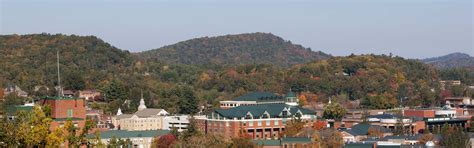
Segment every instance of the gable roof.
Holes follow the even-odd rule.
[[[381,126],[375,125],[371,125],[366,123],[363,123],[355,125],[350,129],[345,131],[352,135],[356,136],[363,135],[368,135],[368,132],[369,128],[374,128],[378,129],[384,133],[388,133],[392,131],[391,130],[383,127]]]
[[[12,116],[16,114],[17,112],[22,111],[28,112],[32,111],[33,107],[34,106],[30,106],[16,105],[8,105],[10,106],[6,106],[6,111],[7,115]]]
[[[254,143],[259,146],[280,146],[281,144],[280,145],[280,140],[253,140],[253,144]]]
[[[122,115],[118,115],[117,114],[116,119],[121,119],[130,118],[134,115],[132,114],[120,114]]]
[[[270,118],[279,117],[281,112],[285,109],[289,109],[291,114],[292,115],[297,114],[295,113],[299,111],[303,114],[310,115],[314,115],[317,113],[314,111],[295,106],[291,106],[284,104],[256,104],[258,105],[254,105],[240,106],[236,107],[227,109],[218,109],[214,110],[214,114],[215,112],[221,116],[228,118],[239,118],[244,117],[249,113],[253,115],[255,119],[255,117],[259,117],[263,115],[266,111],[270,116]]]
[[[245,95],[241,96],[238,97],[233,99],[233,101],[254,101],[261,102],[277,100],[282,100],[283,102],[283,97],[282,97],[270,92],[252,92]]]
[[[165,111],[162,109],[157,109],[148,108],[135,112],[134,116],[135,115],[142,118],[145,117],[149,117],[154,115],[158,115],[161,111]]]
[[[285,137],[281,138],[281,143],[310,143],[312,142],[311,139],[312,138],[306,137]]]

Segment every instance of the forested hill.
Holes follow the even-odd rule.
[[[329,97],[344,104],[359,101],[368,108],[391,108],[397,106],[399,98],[405,98],[404,104],[411,105],[432,105],[434,101],[439,100],[438,91],[432,93],[431,88],[437,88],[436,84],[439,75],[435,69],[417,60],[408,60],[398,57],[370,55],[339,57],[330,57],[323,53],[314,52],[270,34],[256,33],[252,34],[232,35],[218,37],[194,39],[158,49],[133,55],[126,51],[118,49],[95,37],[91,36],[57,35],[44,34],[28,35],[0,35],[0,86],[4,87],[9,84],[19,85],[22,89],[33,95],[42,91],[33,91],[34,86],[45,85],[51,89],[57,84],[56,51],[60,51],[61,79],[62,85],[67,89],[80,90],[85,88],[100,89],[109,97],[104,100],[108,102],[107,112],[114,112],[127,99],[131,100],[131,106],[122,106],[122,111],[133,112],[138,104],[139,96],[143,93],[147,106],[162,108],[174,113],[178,112],[179,101],[182,97],[180,92],[186,90],[192,90],[200,105],[211,104],[217,105],[219,100],[226,100],[253,91],[268,91],[283,94],[290,90],[301,92],[308,95],[308,102],[322,101],[326,102]],[[229,64],[222,67],[205,67],[198,65],[206,63],[221,64]],[[146,61],[135,58],[147,57]],[[164,59],[171,64],[159,62]],[[323,60],[311,60],[328,58]]]
[[[452,68],[474,68],[474,57],[464,53],[452,53],[447,55],[438,57],[423,59],[422,61],[427,64],[429,64],[441,69]]]
[[[69,87],[69,89],[83,89],[87,85],[93,87],[100,83],[104,80],[122,73],[132,64],[133,60],[129,52],[118,49],[103,41],[93,36],[86,36],[64,35],[58,34],[54,35],[48,34],[34,34],[30,35],[0,35],[0,83],[12,83],[20,86],[25,90],[31,90],[34,86],[45,85],[51,88],[57,83],[56,56],[57,51],[59,51],[63,86]]]
[[[188,40],[171,45],[148,51],[138,53],[138,56],[149,60],[160,61],[172,64],[187,64],[204,65],[208,64],[227,65],[256,64],[272,64],[276,66],[288,67],[292,65],[299,64],[330,57],[330,55],[320,52],[315,52],[300,45],[296,45],[277,36],[267,33],[250,33],[246,34],[229,35],[214,37],[205,37]]]

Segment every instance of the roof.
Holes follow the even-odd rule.
[[[344,148],[373,148],[374,143],[348,143],[346,144],[345,144]]]
[[[367,118],[371,118],[386,119],[391,119],[398,118],[401,116],[389,114],[379,114],[377,115],[371,115],[367,116]]]
[[[376,125],[372,125],[365,123],[360,123],[362,124],[358,124],[351,127],[351,129],[345,131],[352,135],[356,136],[361,135],[368,135],[368,132],[369,128],[374,128],[378,129],[384,133],[388,133],[391,132],[390,129],[385,128],[381,126]]]
[[[226,109],[218,109],[214,110],[214,113],[216,113],[224,117],[228,118],[232,118],[236,117],[238,118],[245,117],[246,114],[250,112],[253,116],[262,116],[266,111],[270,116],[271,118],[280,116],[280,114],[285,108],[290,110],[291,115],[297,114],[296,113],[296,112],[301,111],[301,113],[305,114],[314,115],[317,113],[316,112],[311,110],[295,106],[291,106],[284,104],[258,104],[256,105],[239,106],[237,107]]]
[[[23,111],[30,112],[33,108],[33,106],[29,106],[17,105],[10,105],[12,106],[7,106],[6,109],[6,113],[9,115],[13,115],[17,113],[19,111]]]
[[[147,109],[140,110],[134,113],[136,114],[133,115],[137,115],[139,117],[149,117],[154,115],[158,115],[161,111],[165,111],[163,109],[159,109],[145,108]]]
[[[290,91],[290,92],[287,93],[285,97],[297,97],[295,93]]]
[[[74,95],[74,92],[71,90],[64,90],[63,93],[65,95]]]
[[[141,137],[153,137],[165,135],[169,133],[171,131],[167,130],[154,130],[138,131],[134,131],[116,130],[108,130],[110,131],[105,131],[99,132],[102,139],[109,139],[113,137],[124,139],[128,138]],[[95,138],[95,134],[89,134],[88,133],[87,138]]]
[[[280,146],[281,144],[280,145],[280,140],[253,140],[254,143],[259,146]]]
[[[129,118],[133,116],[133,114],[120,114],[122,115],[118,115],[117,114],[116,119],[122,119]]]
[[[417,134],[413,135],[409,135],[405,136],[401,135],[394,135],[386,136],[383,138],[384,140],[395,139],[405,139],[406,137],[406,140],[416,140],[420,139],[423,135],[424,134]],[[433,137],[434,141],[440,141],[442,138],[443,137],[439,134],[433,134]]]
[[[285,137],[281,138],[281,143],[310,143],[312,142],[311,139],[312,138],[306,137]]]
[[[245,95],[241,96],[238,97],[233,99],[233,101],[256,101],[260,102],[261,101],[278,100],[283,100],[283,98],[282,97],[270,92],[252,92]]]

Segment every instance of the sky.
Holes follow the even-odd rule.
[[[198,37],[257,32],[271,33],[297,44],[337,56],[353,54],[392,54],[408,58],[423,58],[439,56],[455,52],[463,52],[474,56],[474,42],[473,35],[474,25],[472,0],[79,0],[0,0],[0,34],[28,34],[39,33],[89,35],[93,35],[98,37],[118,48],[135,52],[153,49]]]

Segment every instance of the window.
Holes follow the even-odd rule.
[[[288,116],[288,111],[283,111],[282,113],[282,117],[285,118],[289,117]]]
[[[279,124],[278,120],[275,120],[274,123],[274,125],[279,125]]]
[[[69,117],[69,118],[73,117],[73,110],[72,109],[68,109],[67,112],[67,117]]]
[[[248,113],[245,117],[245,119],[252,119],[252,116],[249,114]]]
[[[258,126],[262,126],[262,121],[258,121]]]
[[[270,120],[266,120],[268,121],[264,121],[266,122],[266,126],[270,126]]]

